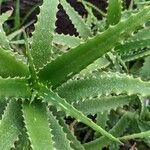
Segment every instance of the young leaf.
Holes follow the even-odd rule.
[[[48,116],[46,108],[42,103],[35,101],[37,102],[33,102],[35,103],[29,104],[28,102],[24,102],[22,107],[23,115],[25,123],[25,125],[27,129],[27,131],[31,145],[33,149],[34,150],[41,150],[43,149],[48,150],[52,150],[54,149],[53,144],[51,132],[49,127]]]
[[[3,24],[8,18],[12,13],[12,11],[9,11],[0,16],[0,49],[1,47],[4,51],[5,50],[9,51],[9,53],[15,56],[18,61],[20,60],[18,59],[22,59],[22,61],[26,61],[25,60],[24,56],[20,55],[16,52],[13,54],[11,53],[15,50],[11,49],[11,48],[9,44],[10,44],[9,41],[10,43],[8,36],[7,37],[3,29]]]
[[[43,4],[40,10],[41,10],[40,14],[38,18],[38,22],[35,27],[35,31],[33,34],[33,41],[31,47],[31,53],[33,58],[34,64],[36,68],[37,69],[41,67],[49,61],[50,61],[51,52],[53,37],[54,32],[55,28],[55,24],[56,18],[57,8],[59,1],[57,0],[44,0],[43,3]],[[53,7],[52,8],[52,9],[49,8]]]
[[[67,80],[95,61],[97,59],[109,51],[114,47],[115,47],[118,42],[122,40],[128,35],[134,31],[138,27],[146,22],[150,19],[150,7],[147,7],[138,13],[134,15],[133,15],[126,20],[119,22],[117,25],[112,27],[100,34],[99,34],[93,38],[88,40],[86,43],[82,44],[59,57],[55,60],[48,64],[39,72],[39,76],[42,81],[49,81],[55,87],[59,86],[59,85]]]
[[[7,12],[1,15],[0,16],[0,47],[4,48],[5,49],[10,49],[9,42],[7,38],[6,34],[3,29],[3,24],[8,18],[9,17],[11,16],[12,12],[13,11],[7,11]]]

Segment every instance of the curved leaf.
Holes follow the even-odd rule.
[[[120,42],[127,36],[134,31],[138,27],[146,22],[150,19],[150,7],[147,7],[140,12],[136,14],[133,15],[126,20],[119,22],[117,25],[110,28],[102,33],[97,35],[93,38],[88,40],[86,43],[82,44],[75,48],[70,50],[69,52],[62,55],[55,60],[50,63],[49,63],[39,72],[39,76],[42,81],[49,81],[54,87],[54,88],[58,86],[70,78],[74,75],[78,73],[92,63],[97,59],[102,56],[116,46],[116,43]]]

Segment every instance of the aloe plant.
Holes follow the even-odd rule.
[[[141,138],[147,139],[150,135],[150,131],[137,128],[140,133],[128,132],[125,130],[131,127],[134,120],[139,125],[139,120],[147,118],[150,120],[149,115],[150,113],[147,105],[144,105],[146,99],[150,94],[149,69],[148,71],[149,59],[149,35],[146,34],[150,27],[147,25],[143,27],[150,19],[150,7],[145,7],[135,12],[125,19],[122,18],[122,4],[121,0],[109,1],[105,24],[103,31],[98,31],[95,36],[92,30],[88,25],[85,19],[80,17],[70,4],[64,0],[44,0],[38,18],[32,38],[28,38],[25,32],[23,32],[24,38],[20,41],[14,41],[15,36],[22,31],[22,30],[7,36],[4,31],[3,24],[11,14],[10,12],[0,15],[0,94],[1,100],[0,111],[1,115],[0,128],[0,149],[7,150],[13,148],[15,149],[52,150],[56,149],[61,150],[99,150],[106,146],[115,146],[116,149],[125,142],[130,139]],[[79,33],[78,37],[72,37],[68,35],[60,35],[55,32],[56,12],[57,14],[59,4],[61,4]],[[82,144],[71,131],[65,121],[68,116],[73,117],[76,121],[81,122],[95,131],[95,136],[92,141]],[[24,44],[25,52],[23,56],[13,51],[12,44],[20,43]],[[144,58],[145,62],[142,67],[130,67],[129,62],[133,59],[137,65],[140,58]],[[121,118],[113,125],[112,118],[116,118],[116,116],[110,117],[112,109]],[[92,121],[88,116],[97,114],[96,120]],[[61,46],[66,46],[68,50],[63,51]],[[132,106],[139,104],[137,111]],[[111,124],[111,128],[109,125],[106,127],[108,120]],[[131,74],[135,68],[137,73]],[[141,117],[140,109],[143,112]],[[141,80],[146,77],[145,81]],[[126,106],[126,111],[123,107]],[[86,8],[90,7],[89,4]]]

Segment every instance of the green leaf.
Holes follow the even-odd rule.
[[[110,134],[109,134],[99,126],[95,124],[92,120],[88,118],[79,111],[74,108],[73,106],[68,103],[63,99],[61,98],[56,94],[50,90],[45,87],[41,87],[41,90],[39,95],[43,97],[43,101],[46,102],[48,102],[51,106],[51,104],[55,106],[66,113],[80,121],[94,129],[95,131],[99,132],[103,135],[116,142],[119,142],[120,144],[120,141],[114,137]]]
[[[14,22],[14,29],[18,29],[19,28],[21,24],[20,19],[21,18],[20,11],[20,0],[16,0],[16,2],[15,6],[16,4],[15,9]]]
[[[42,81],[49,81],[54,87],[54,88],[58,86],[70,78],[74,75],[78,73],[92,63],[97,59],[102,56],[116,46],[116,43],[120,42],[127,36],[134,31],[138,27],[146,22],[150,19],[150,7],[147,7],[138,13],[133,15],[127,19],[118,23],[116,26],[111,27],[107,30],[100,34],[98,34],[93,38],[88,40],[86,43],[82,44],[66,53],[59,57],[55,60],[48,64],[39,72],[39,76]]]
[[[53,39],[53,44],[59,44],[57,45],[67,46],[72,48],[77,46],[80,45],[80,44],[83,40],[78,37],[68,35],[60,34],[55,33],[53,36],[54,36]],[[9,42],[12,44],[23,44],[26,42],[22,39],[20,40],[13,40]],[[19,31],[19,33],[22,32],[22,29],[19,30],[15,32],[17,33],[13,33],[11,34],[13,35],[9,35],[10,40],[14,35],[13,34],[17,34]],[[32,42],[32,38],[28,38],[28,40],[31,44]]]
[[[10,16],[11,16],[12,12],[12,10],[10,10],[6,12],[1,14],[0,17],[0,24],[2,24],[6,21],[7,21]]]
[[[61,127],[58,121],[55,116],[52,116],[54,115],[50,112],[49,111],[49,115],[50,127],[52,131],[51,132],[52,136],[53,134],[52,140],[53,138],[53,144],[56,149],[59,150],[63,149],[64,150],[73,150],[70,145],[71,142],[67,139],[66,133],[64,133],[62,126]]]
[[[125,61],[129,61],[133,60],[138,59],[141,57],[143,57],[147,55],[150,55],[150,49],[149,51],[150,43],[150,39],[143,39],[139,40],[129,41],[123,44],[116,47],[116,52],[114,52],[118,54],[116,55],[118,55]]]
[[[72,48],[77,46],[81,44],[80,43],[82,40],[77,37],[68,35],[60,34],[55,34],[54,36],[53,43],[63,45],[63,46],[67,45],[67,46]]]
[[[87,25],[86,25],[84,21],[74,9],[74,8],[71,7],[66,0],[60,0],[61,4],[69,17],[72,22],[77,30],[79,34],[79,36],[83,38],[83,39],[87,39],[90,35],[91,37],[91,32]]]
[[[88,66],[86,67],[88,68],[83,69],[80,73],[75,76],[79,77],[78,76],[80,77],[82,75],[86,75],[92,73],[94,71],[98,71],[96,70],[105,68],[110,65],[110,62],[105,58],[107,57],[102,57],[98,59],[90,65]]]
[[[53,144],[51,132],[49,127],[48,116],[46,108],[42,103],[36,101],[33,103],[29,104],[28,102],[24,102],[22,107],[23,115],[25,123],[25,124],[31,145],[33,149],[34,150],[52,150],[54,149]]]
[[[71,141],[71,147],[76,150],[84,150],[84,148],[81,144],[73,134],[70,130],[69,128],[62,118],[58,118],[60,124],[63,128],[64,132],[67,134],[67,138]]]
[[[15,58],[15,56],[9,51],[5,51],[4,49],[0,48],[0,76],[4,77],[5,78],[11,76],[9,77],[14,77],[18,76],[20,77],[27,76],[29,75],[29,71],[26,64],[25,64],[19,60]]]
[[[150,79],[150,73],[149,69],[150,65],[150,56],[149,56],[144,59],[144,63],[141,69],[140,74],[143,79]]]
[[[109,113],[111,112],[107,111],[102,111],[104,112],[98,112],[96,115],[96,121],[97,125],[101,126],[104,130],[105,129],[107,124],[107,122],[109,118]],[[97,132],[95,132],[94,137],[98,137],[101,135]]]
[[[13,147],[15,140],[16,142],[20,133],[21,125],[22,125],[21,122],[21,110],[20,103],[15,101],[15,100],[12,99],[8,104],[6,108],[2,117],[2,120],[0,122],[0,149],[3,150],[9,150]]]
[[[106,26],[109,27],[111,25],[115,25],[119,22],[121,18],[122,4],[122,0],[108,0],[108,5],[106,19]]]
[[[124,114],[121,118],[116,124],[109,132],[115,136],[121,136],[123,134],[130,123],[129,118],[128,120],[128,116],[130,116],[130,113],[125,113],[127,114]],[[104,147],[110,144],[111,142],[108,138],[103,136],[104,137],[97,138],[97,139],[85,144],[84,145],[85,149],[88,150],[100,150]]]
[[[8,98],[6,97],[22,98],[29,98],[31,96],[31,92],[29,87],[28,84],[27,80],[23,78],[0,78],[0,97],[4,97]]]
[[[2,14],[1,16],[0,14],[0,47],[4,48],[5,49],[10,49],[9,42],[7,38],[6,33],[5,33],[3,28],[3,24],[8,18],[9,17],[11,16],[12,12],[13,11],[7,11],[7,12]]]
[[[82,78],[84,79],[71,80],[59,87],[57,91],[60,96],[65,98],[67,99],[69,103],[82,100],[89,98],[95,97],[96,96],[100,97],[102,95],[106,95],[115,94],[119,95],[124,93],[128,95],[139,94],[143,96],[149,96],[150,94],[150,82],[145,82],[143,81],[139,78],[134,78],[131,76],[125,74],[109,72],[108,73],[104,72],[102,73],[98,73],[90,77]]]
[[[109,111],[113,109],[115,110],[117,107],[121,107],[128,104],[132,101],[135,100],[136,96],[130,96],[132,97],[126,96],[106,96],[108,97],[104,97],[89,99],[85,99],[83,102],[83,100],[76,103],[74,103],[74,107],[82,112],[87,115],[91,114],[95,114],[99,112],[103,113],[105,111]]]
[[[29,140],[28,137],[27,132],[26,134],[25,128],[22,128],[21,133],[19,136],[19,141],[18,139],[15,143],[15,150],[32,150],[31,146],[29,145],[31,145]]]
[[[7,36],[8,41],[9,39],[9,42],[13,41],[13,39],[17,36],[18,36],[23,32],[25,27],[23,27],[13,32],[8,35]],[[19,39],[19,41],[20,41],[20,40]]]
[[[38,18],[38,22],[35,27],[35,31],[33,34],[33,41],[31,47],[31,53],[33,58],[34,64],[36,68],[37,69],[41,67],[49,61],[50,61],[51,52],[53,37],[54,32],[55,28],[56,14],[58,9],[57,8],[59,1],[57,0],[44,0],[43,3],[43,4],[40,10],[41,10],[40,14]],[[52,10],[51,8],[52,6]]]
[[[106,127],[108,119],[110,118],[108,118],[109,112],[110,111],[103,111],[105,112],[97,113],[96,122],[97,124],[102,126],[104,129]]]
[[[88,17],[90,14],[90,18],[94,20],[91,21],[97,21],[96,22],[96,25],[99,20],[98,21],[95,15],[94,16],[93,10],[97,11],[97,14],[98,12],[100,16],[101,15],[105,17],[106,16],[105,12],[102,12],[104,11],[99,8],[97,7],[99,6],[96,6],[90,2],[82,0],[80,0],[84,6],[88,13]],[[95,22],[94,22],[94,23],[95,23]]]
[[[6,99],[4,98],[0,98],[0,121],[2,119],[2,115],[6,106]]]
[[[140,129],[142,132],[147,131],[150,129],[150,121],[146,121],[148,122],[141,120],[137,120],[138,125]]]
[[[25,62],[25,60],[24,56],[19,55],[16,51],[16,49],[14,53],[14,51],[10,46],[9,44],[11,44],[7,35],[6,35],[4,30],[3,29],[3,24],[8,18],[9,17],[10,17],[12,13],[12,9],[11,11],[9,11],[0,16],[0,49],[6,50],[9,51],[10,54],[14,55],[19,62],[19,59],[23,59],[21,60]],[[12,53],[13,51],[13,54]]]
[[[128,39],[130,41],[137,40],[146,39],[150,39],[150,27],[144,27],[143,29],[138,32]]]
[[[147,121],[137,120],[138,125],[140,130],[143,132],[148,131],[150,128],[150,121]],[[149,146],[150,144],[150,138],[148,137],[143,140],[146,142]]]
[[[148,131],[137,133],[131,135],[127,135],[119,138],[122,140],[126,140],[124,141],[129,140],[137,138],[149,138],[150,136],[150,132],[148,129]]]
[[[10,41],[10,44],[22,45],[26,43],[25,42],[22,38],[21,40],[16,40]],[[30,39],[29,38],[29,40],[30,40]]]

